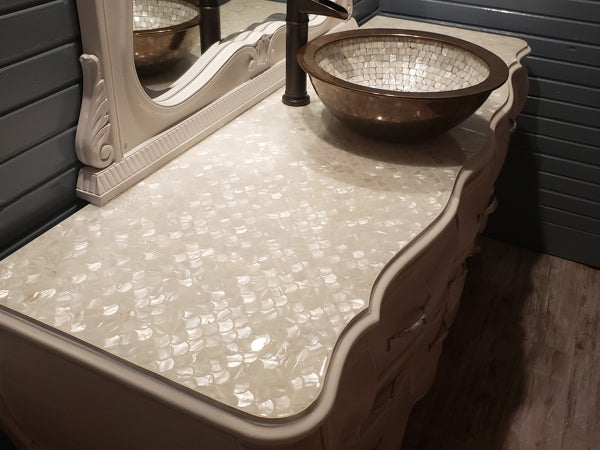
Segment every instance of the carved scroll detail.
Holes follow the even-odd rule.
[[[110,143],[111,126],[108,111],[108,101],[105,89],[105,82],[102,76],[100,64],[98,57],[90,54],[83,54],[80,58],[83,74],[83,94],[75,145],[77,157],[85,164],[97,168],[104,168],[110,165],[114,159],[113,147]]]
[[[262,36],[256,43],[254,48],[256,52],[256,56],[251,60],[249,64],[249,68],[250,72],[261,72],[267,69],[272,62],[271,60],[275,53],[271,46],[271,40],[272,36]]]

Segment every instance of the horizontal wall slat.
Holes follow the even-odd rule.
[[[588,182],[550,173],[542,172],[537,174],[538,186],[542,189],[558,192],[561,192],[567,195],[581,198],[588,201],[597,202],[600,197],[600,184],[591,182]]]
[[[477,5],[489,8],[499,8],[519,12],[526,12],[540,15],[540,14],[585,21],[590,20],[590,13],[596,13],[598,18],[600,15],[600,3],[595,3],[585,0],[547,0],[539,1],[507,0],[477,0]],[[445,0],[446,3],[465,3],[464,0]]]
[[[526,114],[521,114],[518,118],[519,126],[522,130],[546,136],[553,137],[573,142],[595,146],[600,142],[600,128],[576,125],[546,118],[542,118]]]
[[[502,175],[498,180],[497,187],[504,189],[505,185],[513,184],[515,180],[519,180],[520,189],[527,185],[529,189],[544,189],[563,193],[567,195],[598,202],[600,198],[600,179],[589,181],[574,177],[566,171],[561,171],[561,174],[541,171],[534,173],[531,167],[524,165],[507,161],[503,168]]]
[[[583,22],[567,19],[547,17],[540,15],[510,11],[503,8],[496,10],[485,8],[479,8],[475,5],[466,3],[452,3],[444,1],[422,0],[404,0],[400,2],[396,0],[380,0],[380,8],[383,13],[388,12],[394,15],[417,17],[423,17],[440,21],[456,23],[466,23],[465,17],[470,18],[475,22],[478,27],[517,33],[525,31],[529,33],[534,29],[536,35],[554,39],[600,45],[600,24],[589,22]]]
[[[71,203],[60,209],[44,220],[41,224],[22,235],[6,246],[0,248],[0,260],[27,244],[71,215],[88,204],[82,200],[78,199],[73,203]],[[0,443],[2,442],[0,438]]]
[[[6,205],[54,176],[58,175],[75,166],[80,167],[76,158],[74,145],[76,128],[74,127],[38,145],[0,165],[0,209]]]
[[[526,33],[518,33],[518,36],[526,41],[532,49],[533,54],[539,57],[573,63],[586,65],[598,65],[600,62],[600,46],[575,42],[558,40]]]
[[[514,227],[518,235],[520,229],[524,229],[537,227],[539,229],[543,228],[545,224],[553,224],[579,231],[600,239],[600,220],[574,213],[550,207],[537,205],[533,203],[534,198],[526,202],[517,202],[511,201],[501,197],[498,201],[498,212],[490,216],[491,228],[504,228],[493,233],[495,234],[501,233]],[[502,216],[507,214],[520,218],[518,220],[508,222],[502,220]],[[600,255],[597,255],[598,260],[600,263]],[[486,231],[490,232],[490,226]]]
[[[563,258],[572,260],[595,267],[600,268],[600,240],[597,235],[584,232],[580,230],[551,223],[541,222],[535,220],[525,220],[510,222],[496,222],[494,213],[489,219],[485,234],[496,239],[507,241],[542,252]]]
[[[530,96],[527,101],[523,110],[523,113],[565,122],[569,122],[590,127],[596,127],[600,126],[600,109],[596,108],[579,105],[574,103],[570,103]]]
[[[0,163],[4,162],[25,150],[46,140],[74,126],[78,120],[81,98],[81,85],[75,85],[66,89],[4,116],[0,117],[0,135],[3,139],[0,143]]]
[[[575,143],[558,138],[537,135],[525,132],[519,129],[512,137],[508,157],[510,158],[517,154],[523,155],[535,152],[589,165],[600,166],[600,148],[594,146]]]
[[[498,196],[498,207],[497,212],[490,216],[493,228],[504,226],[509,229],[515,227],[518,231],[519,227],[528,228],[536,226],[541,229],[545,224],[553,223],[562,227],[571,228],[596,237],[600,239],[600,221],[598,218],[587,216],[571,211],[549,205],[539,205],[538,192],[530,192],[526,186],[512,186],[512,190],[517,190],[522,194],[519,196],[508,196],[506,190]],[[506,221],[501,217],[507,215],[514,217],[518,217],[518,220]]]
[[[0,85],[3,93],[0,97],[0,115],[52,93],[59,89],[79,82],[81,78],[81,70],[77,59],[81,53],[80,44],[71,43],[43,53],[0,70]]]
[[[53,0],[3,0],[0,3],[0,14],[4,14],[28,8],[33,6],[43,4],[49,2]]]
[[[513,178],[502,177],[498,179],[496,186],[497,192],[503,192],[498,197],[501,199],[509,199],[510,203],[518,206],[522,203],[522,207],[534,208],[546,207],[575,214],[596,220],[600,220],[600,203],[594,200],[590,200],[570,195],[563,193],[541,188],[538,183],[539,179],[531,180],[517,181]],[[600,228],[596,231],[600,236]]]
[[[600,237],[600,220],[584,216],[574,213],[548,207],[541,206],[538,213],[542,223],[553,224],[572,229],[581,231],[588,234],[598,237]]]
[[[536,172],[544,172],[562,176],[575,180],[591,183],[600,183],[600,167],[592,165],[569,160],[561,157],[557,157],[539,153],[532,153],[531,150],[521,151],[511,147],[508,153],[503,171],[505,177],[509,172],[516,179],[524,180],[527,173],[532,181],[538,178]]]
[[[0,67],[10,64],[75,40],[79,35],[77,16],[74,1],[62,0],[47,3],[0,16]]]
[[[596,202],[583,199],[552,191],[540,189],[538,192],[538,196],[539,202],[542,207],[546,207],[575,214],[597,220],[600,220],[600,204]],[[600,234],[600,228],[596,231]]]
[[[599,65],[594,62],[600,62],[600,45],[596,45],[583,42],[566,41],[545,36],[540,36],[532,34],[533,30],[518,30],[494,29],[490,28],[489,31],[504,34],[522,39],[528,43],[532,50],[532,54],[536,56],[551,59],[580,64],[584,64]],[[479,25],[469,25],[468,23],[454,22],[441,18],[435,19],[431,17],[424,18],[429,22],[446,25],[450,22],[456,26],[463,28],[474,30],[481,30],[486,28]],[[423,16],[412,16],[407,14],[397,13],[393,13],[388,11],[383,13],[397,17],[412,18],[418,20],[424,20]]]
[[[75,188],[78,170],[73,168],[15,201],[5,208],[0,209],[0,248],[8,247],[21,236],[27,234],[36,229],[59,211],[76,203]]]
[[[527,69],[532,76],[537,77],[570,83],[571,84],[580,85],[598,89],[600,88],[600,67],[595,67],[587,65],[581,65],[542,58],[532,56],[528,56],[525,62]]]
[[[600,89],[596,89],[584,86],[576,85],[554,80],[550,80],[534,76],[530,74],[529,85],[529,92],[531,96],[542,97],[563,101],[567,101],[585,106],[598,107],[600,104]]]

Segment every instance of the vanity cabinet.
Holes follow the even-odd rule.
[[[529,48],[518,39],[376,16],[365,26],[421,29],[453,34],[494,51],[509,65],[509,78],[473,116],[441,138],[422,144],[379,143],[353,134],[329,115],[313,92],[311,106],[287,110],[278,91],[103,207],[88,206],[0,263],[0,422],[22,448],[59,450],[122,448],[354,450],[399,448],[412,405],[426,394],[434,378],[445,337],[456,316],[474,242],[494,208],[493,185],[504,160],[510,133],[527,94],[527,74],[521,63]]]

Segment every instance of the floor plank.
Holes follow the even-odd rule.
[[[598,352],[600,313],[600,270],[550,256],[536,253],[482,237],[482,251],[469,261],[469,273],[460,309],[446,341],[436,379],[428,395],[416,405],[410,417],[403,450],[474,449],[527,450],[531,449],[556,450],[600,449],[600,356]]]

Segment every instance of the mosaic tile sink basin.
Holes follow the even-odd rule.
[[[361,133],[375,137],[396,140],[424,140],[440,135],[460,123],[476,111],[493,91],[505,82],[508,76],[508,68],[498,56],[475,44],[452,37],[423,31],[391,29],[360,29],[322,36],[306,44],[298,54],[299,64],[309,75],[319,97],[332,114]]]

